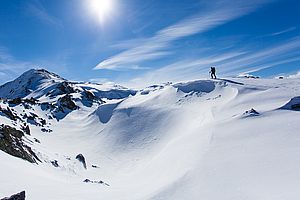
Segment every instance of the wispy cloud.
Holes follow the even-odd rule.
[[[145,61],[154,60],[169,55],[173,53],[170,47],[172,42],[190,36],[207,31],[219,25],[225,24],[225,23],[247,14],[254,10],[264,3],[269,2],[268,0],[255,0],[250,3],[246,1],[237,1],[233,2],[226,0],[215,1],[209,9],[198,14],[183,20],[175,24],[158,31],[151,37],[138,41],[138,45],[131,47],[128,49],[99,63],[94,69],[103,69],[118,70],[126,68],[129,66],[136,65],[141,62]],[[131,43],[124,43],[129,47]]]
[[[70,72],[68,68],[68,61],[72,55],[72,51],[67,49],[63,50],[62,50],[55,55],[51,55],[48,57],[43,57],[28,61],[29,60],[24,60],[17,57],[12,54],[8,48],[4,46],[0,46],[0,74],[1,78],[0,80],[0,84],[2,84],[6,82],[15,78],[26,71],[27,70],[34,68],[44,68],[59,74],[67,75],[71,73]]]
[[[32,15],[36,17],[43,22],[47,23],[48,24],[56,26],[60,28],[64,27],[63,26],[61,21],[57,18],[49,14],[48,12],[43,5],[39,0],[35,0],[31,1],[27,4],[26,11],[30,13]]]
[[[129,81],[128,86],[137,86],[142,87],[147,86],[151,84],[169,81],[182,81],[195,79],[208,76],[208,70],[211,65],[218,65],[224,62],[233,60],[247,53],[242,51],[232,52],[222,53],[201,58],[193,59],[185,59],[160,68],[149,72],[139,77],[133,79]]]
[[[225,53],[218,52],[214,55],[204,57],[195,59],[186,59],[180,60],[171,64],[149,72],[139,77],[135,78],[129,82],[129,86],[145,86],[156,83],[168,81],[183,81],[208,77],[209,66],[216,65],[219,76],[234,76],[241,73],[251,73],[276,66],[284,65],[290,63],[300,61],[300,38],[297,37],[279,44],[254,51],[253,49],[245,50],[234,49]]]
[[[300,57],[295,57],[293,58],[285,58],[282,60],[274,62],[267,62],[266,64],[260,65],[257,68],[253,67],[249,70],[247,71],[243,71],[242,74],[250,74],[256,72],[258,72],[265,69],[272,68],[272,67],[281,65],[290,63],[300,61]]]
[[[255,69],[264,65],[269,64],[269,66],[275,66],[276,63],[280,64],[281,61],[292,59],[299,58],[300,54],[300,37],[295,37],[290,40],[280,44],[262,49],[259,50],[255,52],[249,53],[242,57],[238,59],[232,60],[233,61],[223,63],[220,67],[221,67],[221,72],[225,74],[232,74],[242,70],[248,70]]]
[[[296,30],[296,27],[292,27],[285,29],[281,31],[275,32],[269,35],[272,36],[276,36],[284,34],[292,31]]]
[[[33,67],[33,64],[29,62],[25,61],[21,61],[14,58],[9,52],[7,48],[3,47],[0,46],[0,76],[1,74],[0,84],[1,84],[13,78],[18,74],[23,71],[28,69],[31,67]]]

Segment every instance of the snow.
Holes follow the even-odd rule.
[[[300,140],[299,129],[300,111],[291,107],[299,102],[300,91],[299,89],[300,79],[252,79],[237,78],[228,80],[198,80],[181,83],[156,85],[137,92],[118,86],[83,83],[76,83],[78,87],[97,93],[106,100],[103,104],[94,104],[89,107],[79,103],[80,108],[70,113],[61,121],[51,120],[52,133],[43,133],[38,126],[30,125],[32,136],[27,136],[28,140],[38,139],[42,142],[30,144],[43,163],[32,164],[0,151],[1,173],[0,198],[25,190],[27,198],[32,200],[45,199],[55,199],[92,200],[105,199],[128,200],[180,200],[184,199],[229,200],[252,199],[292,200],[300,198],[300,171]],[[75,157],[80,153],[84,155],[87,162],[87,171]],[[40,116],[46,117],[46,112],[36,106],[33,111]],[[109,184],[83,183],[85,179],[102,182]],[[1,123],[12,123],[6,118],[0,115]],[[50,163],[56,159],[60,167],[55,167]],[[22,107],[15,106],[15,110],[21,113]],[[99,94],[104,90],[108,95]],[[256,115],[251,109],[260,113]],[[92,168],[93,164],[100,168]]]
[[[90,83],[72,82],[68,81],[55,74],[43,69],[31,69],[23,74],[15,80],[7,83],[0,87],[0,98],[12,99],[17,98],[38,98],[43,101],[49,101],[49,95],[51,100],[55,102],[62,91],[58,88],[65,85],[76,91],[90,91],[96,96],[100,98],[104,98],[113,99],[117,98],[121,99],[129,96],[130,95],[135,95],[136,91],[118,85],[106,84],[96,84]]]
[[[0,87],[0,98],[9,98],[11,99],[19,97],[25,97],[29,95],[30,93],[34,91],[33,95],[34,94],[38,95],[40,91],[40,88],[46,88],[56,83],[59,83],[65,81],[64,79],[53,73],[47,71],[43,69],[31,69],[23,74],[15,80],[7,83]]]

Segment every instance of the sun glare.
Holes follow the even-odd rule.
[[[114,0],[89,0],[89,6],[90,12],[99,20],[102,24],[108,16],[112,14],[114,7]]]

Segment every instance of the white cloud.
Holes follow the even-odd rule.
[[[106,78],[92,78],[88,80],[93,83],[103,84],[110,85],[115,85],[115,83]]]
[[[127,68],[129,66],[136,65],[140,62],[144,61],[153,60],[172,54],[170,47],[171,43],[176,40],[209,30],[219,25],[225,24],[227,22],[249,13],[254,10],[260,5],[269,1],[265,0],[255,0],[250,2],[244,1],[237,1],[233,2],[226,0],[214,2],[210,9],[204,11],[199,14],[181,21],[173,25],[167,27],[157,32],[154,36],[138,41],[133,40],[134,46],[137,41],[138,45],[132,47],[99,63],[94,69],[102,69],[119,70],[123,68]],[[130,43],[122,43],[130,47]]]
[[[0,76],[1,74],[0,84],[4,83],[4,82],[8,81],[18,75],[25,70],[26,70],[33,66],[33,64],[29,62],[18,60],[16,59],[9,53],[7,48],[3,47],[0,46]]]
[[[29,62],[16,60],[8,51],[5,47],[0,47],[0,69],[3,73],[4,70],[14,72],[18,71],[19,69],[23,69],[30,64]]]
[[[288,78],[300,78],[300,71],[299,71],[295,74],[289,75]]]

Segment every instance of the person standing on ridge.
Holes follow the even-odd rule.
[[[216,75],[216,68],[215,67],[211,67],[211,71],[209,72],[211,75],[211,79],[216,79],[217,78]]]

